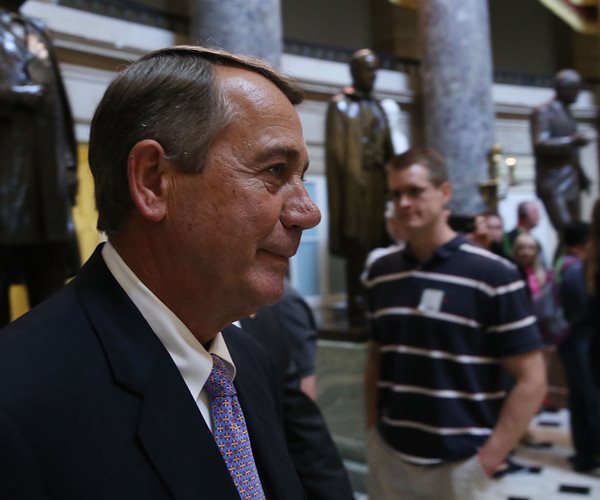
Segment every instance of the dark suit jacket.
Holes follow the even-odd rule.
[[[273,308],[260,309],[254,319],[246,319],[241,321],[242,328],[253,336],[266,350],[274,365],[277,386],[283,399],[283,414],[285,431],[288,447],[297,472],[304,487],[309,500],[352,500],[353,494],[348,475],[328,430],[325,420],[316,404],[299,390],[298,372],[289,370],[290,362],[290,352],[285,328],[281,323]]]
[[[278,336],[285,338],[289,347],[290,363],[288,370],[292,375],[296,377],[299,385],[302,378],[315,374],[316,347],[317,341],[317,325],[312,311],[310,307],[298,291],[292,285],[286,278],[284,285],[284,291],[279,301],[271,307],[281,327],[281,331]]]
[[[157,500],[240,499],[214,440],[172,359],[136,308],[106,268],[98,248],[76,279],[57,294],[0,332],[0,498],[15,500],[51,499],[62,500]],[[272,366],[262,349],[250,337],[231,331],[225,338],[237,370],[235,384],[246,419],[256,463],[267,497],[275,499],[299,499],[305,496],[287,451],[281,420],[281,404],[274,386]]]

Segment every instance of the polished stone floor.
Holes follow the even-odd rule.
[[[509,475],[495,482],[494,489],[490,491],[489,500],[571,500],[600,499],[600,477],[573,472],[567,459],[573,452],[571,446],[568,429],[568,413],[565,409],[555,413],[543,413],[537,416],[532,423],[530,429],[534,442],[546,442],[552,446],[544,448],[519,447],[515,454],[514,459],[523,465],[529,466],[528,470]],[[357,492],[356,500],[368,500],[366,494]]]
[[[562,410],[556,413],[545,412],[540,414],[532,421],[530,429],[535,442],[548,442],[552,446],[548,448],[533,448],[521,446],[515,453],[515,461],[531,467],[528,471],[507,476],[497,482],[494,498],[503,498],[517,500],[555,500],[578,499],[600,499],[600,477],[577,473],[572,470],[567,458],[573,454],[568,427],[568,410]]]

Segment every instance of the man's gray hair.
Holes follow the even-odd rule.
[[[97,228],[109,235],[115,234],[121,229],[132,206],[127,177],[128,155],[135,144],[145,139],[154,139],[162,145],[167,159],[172,160],[177,169],[184,173],[192,174],[201,172],[210,147],[215,139],[234,120],[234,110],[217,83],[214,66],[226,66],[244,69],[260,74],[275,84],[294,106],[303,100],[303,90],[296,81],[279,72],[264,61],[255,58],[235,55],[222,50],[193,46],[177,46],[151,52],[130,65],[111,82],[96,111],[91,126],[89,149],[89,163],[94,179],[96,204],[99,214]]]

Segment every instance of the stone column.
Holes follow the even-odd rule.
[[[196,0],[191,2],[191,42],[214,47],[218,47],[236,53],[255,56],[265,59],[275,66],[280,66],[282,50],[282,31],[281,10],[279,0]]]
[[[425,135],[426,145],[440,152],[446,159],[454,193],[450,208],[455,216],[472,216],[486,208],[479,193],[478,185],[489,177],[487,155],[494,142],[494,126],[495,116],[492,98],[492,70],[489,25],[488,2],[480,0],[420,0],[419,5],[419,33],[422,56],[422,77],[425,112]]]

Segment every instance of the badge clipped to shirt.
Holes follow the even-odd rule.
[[[441,309],[444,297],[444,291],[440,290],[432,289],[425,289],[422,294],[418,308],[421,312],[439,312]]]

